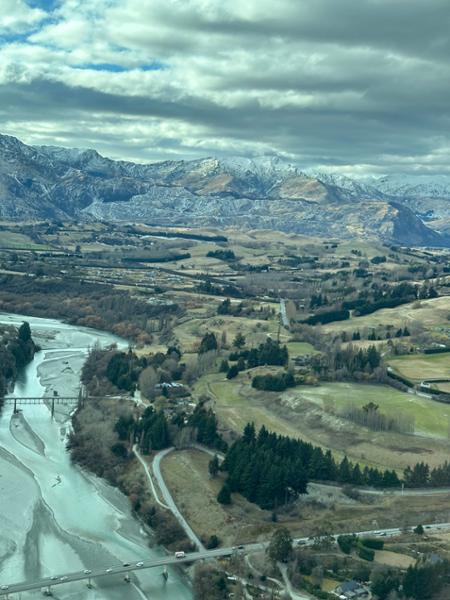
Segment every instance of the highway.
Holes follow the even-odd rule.
[[[101,569],[93,569],[91,573],[80,571],[58,575],[56,579],[47,578],[32,582],[26,582],[8,585],[8,589],[0,589],[0,596],[6,596],[26,591],[46,589],[55,586],[84,580],[88,581],[100,577],[110,577],[116,575],[125,575],[135,571],[158,567],[162,567],[208,559],[230,556],[236,553],[245,553],[263,551],[267,546],[269,542],[261,542],[226,548],[202,551],[187,554],[182,558],[177,558],[173,555],[162,558],[155,561],[142,561],[142,566],[138,567],[135,562],[127,566],[119,565]],[[406,528],[386,528],[388,529],[369,530],[357,532],[345,532],[345,534],[353,533],[358,536],[392,537],[400,534]],[[426,534],[450,529],[450,523],[423,524]],[[308,537],[294,539],[294,546],[303,545],[313,545],[317,538]],[[331,536],[335,539],[343,533],[336,533]],[[5,581],[0,583],[2,586],[6,585]]]
[[[187,554],[182,558],[177,558],[173,555],[162,558],[156,561],[142,561],[142,566],[138,567],[134,561],[129,566],[119,565],[108,567],[101,569],[92,569],[92,573],[88,573],[81,571],[57,575],[55,580],[50,577],[32,582],[26,582],[8,585],[8,589],[0,589],[0,596],[6,596],[21,592],[45,589],[58,585],[61,585],[84,580],[89,582],[92,579],[103,577],[111,577],[115,575],[125,575],[134,571],[138,571],[150,568],[163,567],[181,563],[197,561],[203,559],[218,558],[231,555],[236,549],[231,548],[227,548]],[[2,586],[6,585],[5,582],[0,582]]]

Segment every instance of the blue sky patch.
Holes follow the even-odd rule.
[[[118,64],[110,63],[86,63],[82,64],[74,65],[72,67],[76,69],[87,70],[106,71],[116,73],[125,72],[129,70],[129,69]]]
[[[47,12],[51,12],[60,5],[60,0],[26,0],[27,5],[32,8],[38,8]]]
[[[164,70],[168,68],[168,65],[158,61],[153,61],[153,62],[141,65],[140,68],[141,70],[146,71],[160,70]]]
[[[74,65],[73,68],[77,69],[86,70],[106,71],[109,72],[117,73],[128,72],[134,69],[127,67],[114,63],[85,63],[83,64]],[[137,68],[143,71],[163,70],[168,67],[162,63],[156,61],[156,62],[149,63],[141,65]]]

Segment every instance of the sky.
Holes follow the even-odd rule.
[[[2,0],[0,16],[0,132],[18,137],[26,143],[95,148],[106,156],[140,162],[204,157],[277,155],[306,168],[326,169],[349,175],[396,173],[450,174],[450,0]]]

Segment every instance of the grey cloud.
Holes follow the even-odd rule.
[[[130,117],[154,120],[165,120],[195,124],[201,127],[202,139],[206,143],[198,154],[204,154],[208,139],[221,138],[246,143],[261,142],[281,152],[288,152],[305,164],[322,163],[344,164],[362,162],[377,162],[374,157],[384,154],[403,155],[418,155],[427,154],[433,150],[436,136],[441,134],[439,121],[435,123],[431,114],[425,122],[417,121],[416,116],[406,114],[400,119],[398,115],[368,113],[363,116],[349,110],[338,115],[331,109],[316,109],[302,110],[291,107],[275,110],[267,109],[250,102],[244,107],[231,109],[197,98],[187,98],[182,102],[171,103],[144,97],[124,97],[79,87],[73,88],[60,83],[42,80],[26,84],[12,84],[0,88],[0,115],[3,119],[10,118],[12,107],[21,121],[41,121],[44,115],[47,120],[66,123],[72,122],[74,128],[79,129],[79,122],[97,119],[110,125]],[[165,145],[159,141],[162,150],[174,145],[173,139]],[[127,145],[123,143],[125,158],[127,154]],[[214,154],[214,146],[211,142],[210,149]],[[428,131],[429,137],[424,136],[424,131]]]
[[[173,4],[153,1],[126,19],[126,12],[115,22],[105,13],[104,29],[113,43],[156,60],[172,60],[170,76],[157,92],[109,93],[90,87],[75,86],[69,71],[57,82],[50,70],[29,83],[6,83],[0,86],[0,118],[9,124],[9,133],[20,135],[25,121],[36,137],[44,137],[47,126],[73,145],[93,145],[114,157],[150,159],[170,157],[190,157],[232,152],[242,145],[246,153],[265,151],[290,155],[303,166],[328,165],[367,165],[368,171],[408,169],[407,161],[424,169],[447,170],[450,166],[450,101],[450,8],[447,0],[279,0],[268,15],[269,2],[254,0],[256,8],[254,18],[243,18],[225,3],[208,12],[187,1],[175,11]],[[133,128],[139,124],[152,138],[140,141]],[[17,81],[24,66],[17,66]]]
[[[158,5],[150,11],[167,30],[178,30],[181,36],[187,32],[197,32],[211,35],[210,42],[214,46],[214,36],[228,36],[237,40],[239,45],[246,45],[249,37],[267,39],[279,38],[296,42],[333,43],[347,47],[351,46],[372,47],[404,53],[409,56],[439,57],[447,61],[450,51],[450,8],[447,0],[378,0],[338,0],[281,0],[274,4],[270,16],[265,14],[252,20],[245,19],[225,9],[213,17],[206,17],[202,6],[194,10],[187,2],[183,10],[174,11],[172,4]],[[193,37],[192,42],[193,46],[201,41]]]

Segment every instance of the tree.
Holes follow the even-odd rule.
[[[120,415],[119,418],[114,427],[114,431],[118,434],[119,440],[124,441],[128,440],[131,434],[134,429],[136,424],[134,418],[130,413],[125,415]]]
[[[346,554],[350,554],[355,547],[357,543],[357,537],[353,534],[344,534],[338,536],[337,541],[339,548]]]
[[[422,525],[420,523],[418,526],[414,528],[413,532],[419,535],[423,535],[424,533],[424,529]]]
[[[232,379],[236,377],[239,373],[239,369],[237,365],[235,364],[230,367],[226,375],[227,379]]]
[[[217,313],[220,314],[230,314],[231,302],[229,298],[227,298],[218,306]]]
[[[245,336],[239,330],[236,335],[233,341],[233,346],[239,349],[245,346],[246,340]]]
[[[151,399],[155,398],[156,392],[156,386],[159,382],[159,378],[157,373],[153,366],[149,366],[142,371],[139,377],[139,388],[141,392],[146,398]]]
[[[225,359],[224,358],[221,362],[220,367],[220,372],[225,373],[227,373],[229,369],[229,364],[227,360]]]
[[[443,583],[439,565],[435,566],[426,564],[422,565],[417,564],[408,568],[403,581],[403,589],[406,597],[410,597],[416,600],[424,600],[430,598],[439,590]]]
[[[392,591],[398,591],[401,582],[399,572],[395,569],[383,566],[376,566],[372,571],[370,578],[371,582],[371,591],[381,600],[385,600]]]
[[[288,529],[283,527],[274,532],[267,548],[267,553],[270,559],[273,563],[280,562],[286,562],[291,556],[293,548],[293,541],[290,533]]]
[[[212,478],[216,477],[220,467],[218,458],[216,454],[215,454],[211,461],[209,462],[208,469],[210,474]]]
[[[217,499],[218,502],[222,504],[227,505],[231,504],[231,494],[230,489],[227,483],[225,483],[222,487],[218,494]]]
[[[220,540],[217,535],[213,534],[214,535],[211,535],[206,545],[207,549],[213,549],[218,547],[220,543]]]
[[[212,350],[217,350],[218,348],[217,340],[215,334],[212,332],[207,332],[203,337],[200,344],[199,353],[200,354],[208,352]]]
[[[194,596],[195,600],[225,600],[228,596],[227,582],[225,573],[214,566],[201,564],[196,566],[195,570],[193,586]]]
[[[30,326],[28,322],[23,322],[18,331],[18,336],[19,340],[25,343],[31,340],[31,331]]]

